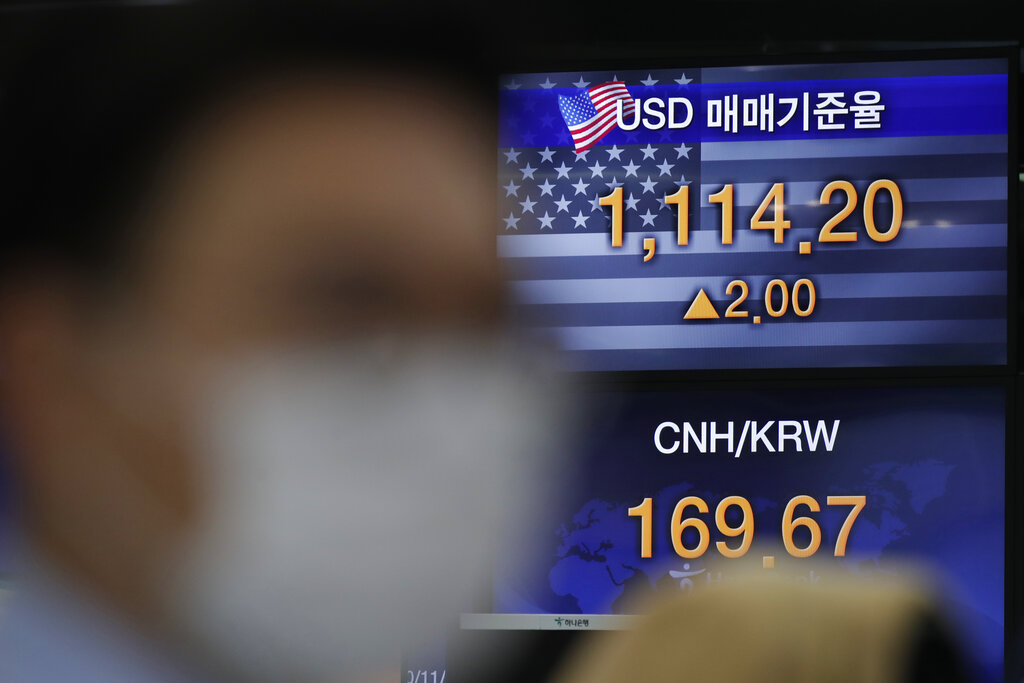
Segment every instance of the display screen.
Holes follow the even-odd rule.
[[[512,278],[512,297],[523,323],[564,349],[574,370],[634,370],[1001,365],[1007,363],[1008,63],[1004,58],[955,60],[588,71],[507,74],[499,79],[499,251]]]
[[[908,560],[941,570],[943,596],[977,669],[977,680],[1001,681],[1004,613],[1004,502],[1005,392],[1002,388],[703,390],[666,393],[603,393],[595,396],[595,416],[588,424],[575,473],[545,510],[546,525],[537,536],[541,546],[535,566],[505,571],[510,563],[498,563],[493,613],[464,618],[465,629],[585,629],[625,627],[613,615],[628,614],[639,601],[706,589],[742,568],[816,582],[823,568],[869,581],[903,571]]]
[[[630,628],[646,605],[756,575],[802,582],[883,582],[896,575],[918,583],[926,571],[971,668],[972,680],[1002,681],[1006,615],[1007,509],[1007,378],[953,385],[942,377],[951,366],[1012,366],[1010,273],[1010,61],[1006,57],[705,67],[689,66],[508,73],[499,78],[498,244],[517,320],[533,335],[561,349],[569,369],[590,380],[578,400],[588,413],[569,455],[570,471],[541,510],[534,548],[525,562],[496,557],[490,605],[461,616],[452,651],[527,648],[529,657],[568,648],[581,631]],[[851,381],[836,368],[930,368],[931,379]],[[689,370],[800,369],[795,375],[703,374],[699,387]],[[543,680],[550,669],[539,665],[501,680]],[[469,681],[459,655],[448,659],[449,672]]]

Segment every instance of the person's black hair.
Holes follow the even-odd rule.
[[[397,7],[353,10],[349,3],[240,3],[223,4],[57,6],[35,11],[0,12],[0,279],[45,264],[94,278],[116,271],[134,237],[131,215],[151,180],[160,155],[190,116],[232,84],[265,68],[289,62],[323,62],[400,69],[426,77],[445,77],[469,93],[482,96],[491,85],[489,66],[481,57],[478,24],[452,13],[434,16]]]
[[[954,637],[946,624],[941,621],[937,615],[930,613],[918,617],[912,627],[904,678],[907,683],[966,683],[969,679],[964,660]]]

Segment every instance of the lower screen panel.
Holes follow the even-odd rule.
[[[821,580],[812,567],[870,582],[904,570],[905,562],[914,562],[938,574],[940,596],[979,680],[1001,681],[1004,631],[1004,527],[1005,391],[995,387],[883,388],[879,389],[608,393],[600,395],[577,457],[574,473],[545,511],[536,562],[516,569],[497,562],[492,615],[536,615],[543,630],[592,628],[590,616],[628,614],[636,603],[701,590],[729,579],[734,568],[755,566],[803,581]],[[750,543],[740,558],[724,558],[715,545],[720,539],[734,549]],[[500,622],[487,636],[463,630],[463,640],[501,638]],[[702,552],[699,525],[682,523],[695,517],[708,526],[708,545]],[[785,522],[808,516],[820,533],[816,544],[809,526]],[[548,635],[534,637],[552,652],[562,647]],[[714,512],[724,498],[730,498],[720,525]],[[683,498],[692,502],[673,519],[677,506]],[[722,526],[748,531],[727,537]]]

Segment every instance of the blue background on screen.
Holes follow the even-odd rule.
[[[898,572],[897,564],[906,558],[926,563],[944,576],[943,591],[955,624],[984,681],[1001,679],[1003,639],[1004,509],[1004,401],[1002,388],[965,388],[748,391],[711,390],[676,393],[603,394],[585,436],[574,477],[546,510],[538,561],[524,571],[496,574],[495,612],[614,613],[628,610],[624,603],[639,596],[679,592],[678,582],[667,577],[668,570],[684,570],[669,541],[669,520],[676,501],[686,495],[701,495],[713,507],[726,495],[744,495],[754,506],[756,534],[749,555],[759,561],[761,550],[779,542],[780,519],[787,500],[798,494],[809,494],[823,504],[827,495],[866,495],[867,501],[850,534],[847,559],[829,557],[847,509],[810,515],[821,522],[824,537],[816,558],[866,580],[879,573]],[[660,422],[737,421],[737,433],[745,420],[841,420],[833,452],[749,453],[749,446],[738,459],[728,454],[662,454],[654,448],[653,433]],[[654,558],[639,558],[639,522],[626,511],[647,497],[654,498]],[[688,562],[698,572],[715,553],[713,543],[704,558]],[[697,590],[708,575],[695,576]]]

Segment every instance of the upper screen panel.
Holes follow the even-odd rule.
[[[1008,76],[1006,59],[957,60],[595,71],[504,75],[500,81],[498,249],[510,273],[513,302],[525,324],[553,337],[575,369],[594,371],[979,365],[1007,363]]]

